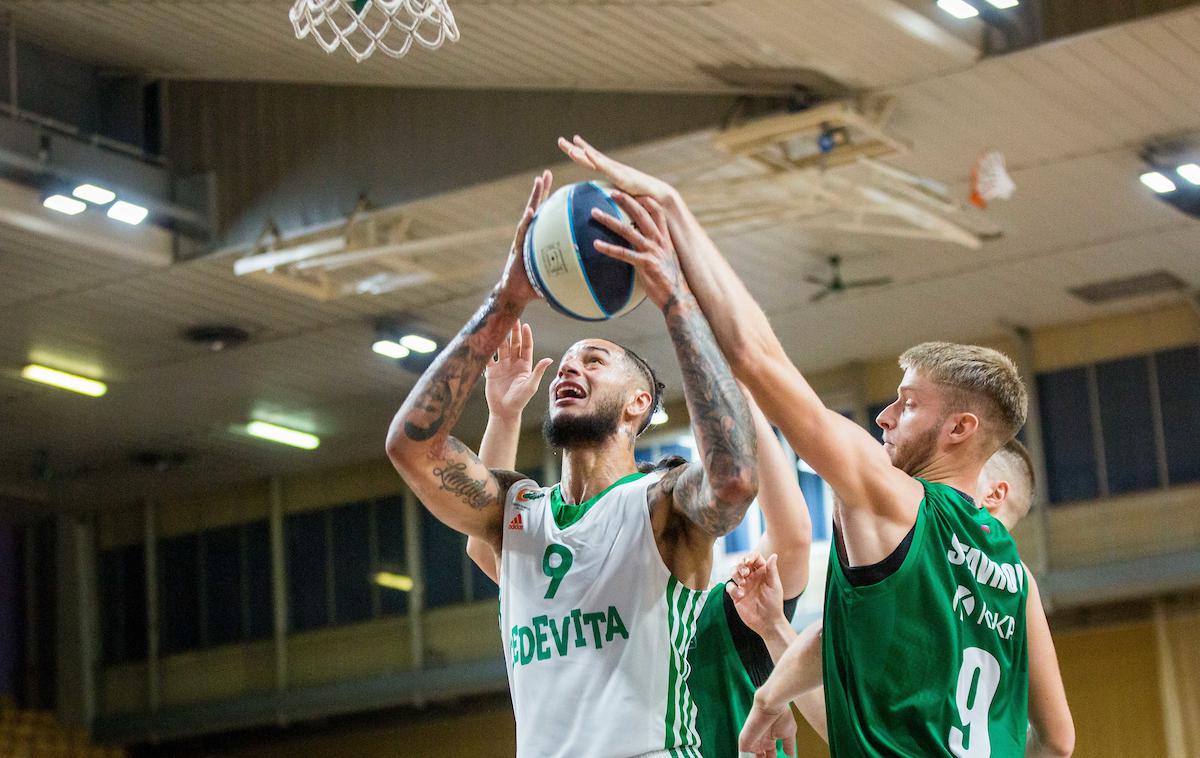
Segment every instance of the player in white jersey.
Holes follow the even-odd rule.
[[[513,472],[490,471],[470,449],[449,434],[487,362],[516,325],[525,306],[536,298],[518,253],[534,211],[550,192],[548,172],[537,178],[501,280],[475,316],[424,373],[394,418],[386,441],[389,458],[424,505],[449,527],[483,540],[500,555],[502,615],[520,758],[630,758],[634,756],[698,755],[695,713],[687,687],[686,652],[708,583],[714,540],[739,524],[757,489],[754,431],[745,402],[684,279],[665,227],[645,227],[632,244],[644,259],[637,274],[650,300],[663,311],[679,363],[700,464],[683,465],[666,472],[638,475],[633,454],[635,438],[647,427],[663,390],[647,364],[630,351],[604,339],[584,339],[565,352],[550,388],[550,405],[544,429],[550,444],[563,450],[561,485],[549,491]]]

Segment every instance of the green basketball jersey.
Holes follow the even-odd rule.
[[[737,744],[741,729],[753,704],[755,687],[739,655],[730,632],[724,605],[725,583],[721,582],[710,590],[698,620],[694,644],[687,655],[690,664],[689,685],[697,707],[696,725],[700,735],[701,752],[705,758],[733,758],[738,755]],[[787,756],[780,747],[778,757]]]
[[[1003,525],[952,487],[920,480],[925,489],[908,554],[895,572],[875,584],[853,587],[834,552],[830,562],[823,637],[824,678],[831,753],[835,758],[851,756],[942,756],[960,758],[1018,758],[1024,755],[1027,728],[1028,672],[1026,625],[1027,579],[1013,540]]]

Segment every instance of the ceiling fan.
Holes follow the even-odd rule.
[[[831,269],[831,274],[828,280],[823,279],[813,276],[805,276],[804,279],[808,282],[823,288],[810,298],[810,302],[819,302],[831,294],[844,292],[850,289],[885,286],[894,280],[890,277],[880,277],[849,281],[844,280],[841,273],[841,256],[828,256],[827,261]]]

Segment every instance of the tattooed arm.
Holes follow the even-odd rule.
[[[650,299],[662,308],[683,376],[683,386],[701,465],[680,466],[664,476],[650,495],[669,502],[673,512],[683,517],[685,532],[698,533],[697,550],[709,556],[713,539],[731,531],[742,519],[757,490],[756,440],[748,405],[717,344],[712,331],[684,279],[663,217],[652,213],[625,194],[617,194],[617,201],[637,224],[637,228],[597,209],[592,216],[633,245],[633,249],[597,241],[596,250],[634,265]]]
[[[536,209],[549,193],[551,182],[549,171],[537,178],[517,232],[501,281],[474,316],[420,378],[393,419],[388,434],[386,448],[390,460],[421,502],[440,520],[456,530],[499,547],[504,499],[515,478],[488,469],[469,448],[450,434],[486,364],[512,330],[526,304],[537,298],[526,278],[521,255],[525,233]]]

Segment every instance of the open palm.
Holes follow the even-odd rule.
[[[507,340],[501,345],[493,359],[485,367],[485,393],[489,411],[492,415],[509,419],[519,417],[531,398],[537,392],[546,369],[553,363],[552,359],[543,358],[534,366],[532,330],[529,324],[518,322],[513,328]]]

